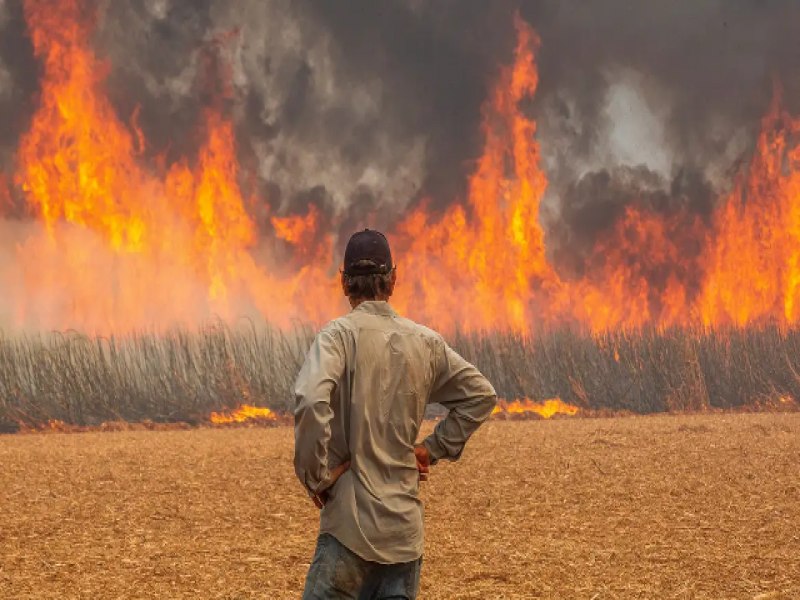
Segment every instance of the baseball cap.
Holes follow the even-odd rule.
[[[393,267],[391,252],[388,241],[384,234],[375,230],[365,229],[354,234],[350,237],[344,253],[344,274],[352,276],[357,275],[384,274],[389,273]]]

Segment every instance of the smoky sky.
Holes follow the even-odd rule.
[[[202,109],[216,102],[235,120],[241,168],[265,208],[255,216],[298,213],[315,203],[342,231],[363,224],[388,228],[408,206],[426,197],[437,210],[465,197],[467,178],[481,152],[481,107],[501,67],[511,61],[515,42],[513,16],[517,11],[541,36],[539,90],[530,103],[550,184],[543,217],[556,254],[566,247],[583,248],[601,230],[609,227],[626,203],[645,203],[653,211],[673,211],[675,206],[706,215],[715,195],[731,184],[732,173],[750,153],[776,83],[782,86],[786,107],[800,112],[800,4],[792,0],[588,0],[350,0],[132,0],[98,2],[98,26],[91,44],[110,65],[105,88],[121,119],[128,121],[135,110],[148,142],[148,156],[189,157],[199,143]],[[33,55],[19,0],[0,2],[0,161],[7,172],[13,169],[14,150],[35,108],[41,67]]]

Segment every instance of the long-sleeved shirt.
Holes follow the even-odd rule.
[[[487,378],[446,344],[439,334],[400,316],[384,301],[366,301],[344,316],[329,323],[315,338],[295,384],[295,472],[310,493],[328,492],[328,500],[321,512],[320,533],[329,533],[362,559],[388,564],[417,560],[423,551],[423,507],[418,495],[420,481],[413,449],[428,402],[439,402],[449,411],[424,442],[433,460],[458,459],[468,438],[490,415],[496,403],[496,393]],[[330,487],[330,470],[349,460],[350,468]]]

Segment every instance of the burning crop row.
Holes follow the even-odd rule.
[[[91,338],[75,334],[67,335],[0,337],[0,429],[10,432],[22,427],[50,427],[50,421],[68,426],[97,426],[105,422],[208,423],[210,414],[217,413],[211,420],[226,424],[247,421],[252,416],[271,423],[291,413],[293,382],[312,336],[312,329],[299,329],[289,334],[275,329],[232,329],[221,325],[196,332],[178,331],[160,335],[141,334],[110,338]],[[510,333],[456,335],[453,346],[490,377],[501,398],[522,399],[499,403],[498,418],[535,413],[542,417],[624,411],[641,413],[739,408],[749,410],[795,410],[800,396],[800,331],[770,327],[715,331],[676,330],[592,335],[560,329],[525,338]]]
[[[501,399],[491,414],[493,418],[535,418],[548,419],[557,415],[576,416],[579,412],[579,408],[564,402],[557,398],[550,399],[540,402],[535,402],[528,398],[518,400],[508,401]],[[268,408],[243,404],[231,410],[210,413],[209,420],[212,425],[221,426],[256,425],[260,424],[269,425],[290,421],[290,415],[279,414]]]
[[[579,407],[564,402],[558,398],[553,398],[545,400],[541,402],[536,402],[528,398],[518,400],[508,401],[500,399],[492,414],[494,416],[537,416],[544,419],[549,419],[556,415],[562,415],[573,416],[579,413]]]
[[[212,412],[209,418],[210,422],[215,425],[226,425],[246,423],[273,423],[277,421],[278,415],[267,407],[260,407],[244,404],[233,410],[220,412]]]
[[[165,430],[190,427],[189,423],[181,421],[169,423],[156,423],[149,419],[131,423],[123,421],[105,421],[97,425],[80,425],[70,424],[58,419],[51,419],[44,423],[31,424],[23,421],[16,423],[18,430],[24,433],[76,433],[90,431]],[[243,404],[235,408],[219,411],[212,411],[208,417],[208,422],[199,422],[198,425],[208,425],[219,428],[288,425],[292,423],[292,413],[278,413],[266,407]],[[578,407],[564,403],[558,399],[550,399],[539,403],[526,399],[510,401],[500,400],[492,414],[492,418],[509,419],[548,419],[558,415],[575,416],[579,411]]]

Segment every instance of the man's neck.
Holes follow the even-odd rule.
[[[389,300],[389,296],[380,296],[373,298],[349,298],[352,309],[354,309],[364,302],[371,301],[384,301],[384,302]]]

